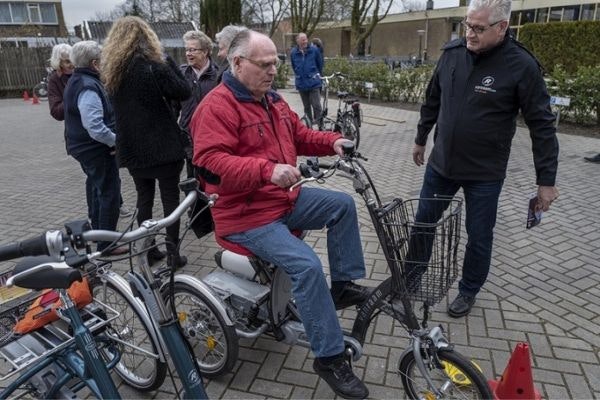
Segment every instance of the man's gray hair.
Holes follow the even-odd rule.
[[[200,45],[200,50],[209,51],[209,56],[213,46],[213,43],[209,37],[205,33],[201,31],[187,31],[183,36],[183,41],[189,41],[193,40],[197,41]]]
[[[510,20],[511,8],[511,0],[471,0],[471,1],[468,7],[468,11],[476,11],[484,9],[488,9],[490,11],[489,24],[494,23],[498,21],[506,20]]]
[[[72,47],[68,44],[62,43],[54,46],[52,50],[51,56],[49,60],[50,62],[50,66],[55,70],[60,70],[60,62],[63,60],[70,60]]]
[[[218,44],[226,48],[229,48],[233,40],[237,34],[243,31],[247,31],[248,29],[247,27],[238,25],[227,25],[219,32],[214,36]]]
[[[247,57],[249,44],[252,36],[253,31],[248,29],[244,29],[239,32],[232,40],[229,47],[227,55],[227,59],[231,68],[231,72],[235,75],[233,64],[234,66],[233,60],[235,56]]]
[[[76,67],[89,67],[93,60],[100,60],[101,56],[101,46],[97,42],[93,41],[82,41],[77,43],[72,47],[71,54],[71,60]]]

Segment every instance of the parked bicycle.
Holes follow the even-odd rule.
[[[50,75],[53,71],[54,70],[50,67],[46,67],[46,71],[47,73],[38,84],[34,86],[33,90],[33,94],[43,101],[48,99],[48,80]]]
[[[341,81],[347,79],[347,76],[339,72],[326,76],[321,76],[323,101],[322,108],[322,115],[319,121],[313,121],[305,114],[301,119],[304,124],[312,128],[316,122],[319,130],[325,130],[339,132],[347,139],[353,141],[357,150],[360,143],[360,129],[362,122],[362,111],[359,100],[353,97],[346,91],[337,91],[338,105],[335,119],[328,116],[328,108],[330,85],[330,80],[335,78]]]
[[[192,277],[183,275],[172,276],[170,282],[160,285],[164,270],[157,275],[148,266],[147,252],[151,247],[156,234],[179,219],[195,202],[200,193],[195,180],[189,180],[181,184],[188,195],[172,214],[158,221],[152,220],[145,221],[138,229],[124,233],[101,230],[91,230],[88,224],[81,221],[68,224],[65,232],[50,231],[36,238],[0,247],[0,261],[19,257],[44,254],[63,261],[56,263],[45,261],[32,267],[31,271],[43,271],[54,270],[58,273],[72,275],[79,271],[69,267],[79,267],[110,252],[115,247],[141,240],[141,251],[136,253],[136,244],[132,245],[133,254],[137,255],[139,271],[134,270],[133,262],[127,276],[132,290],[147,309],[152,331],[146,334],[147,338],[158,337],[157,345],[165,348],[162,352],[148,351],[140,347],[136,349],[152,361],[161,360],[161,354],[169,353],[185,392],[183,398],[207,399],[198,366],[213,367],[213,363],[205,364],[194,360],[190,346],[181,327],[191,314],[201,313],[203,323],[209,326],[194,326],[187,330],[185,334],[204,335],[207,347],[218,352],[218,338],[211,335],[210,327],[211,317],[210,311],[215,309],[222,303],[205,284]],[[177,299],[179,292],[172,290],[176,287],[189,294],[203,296],[208,303],[203,302],[196,297],[190,310],[174,312],[174,305],[168,306],[164,299]],[[162,381],[156,385],[164,367],[158,363],[154,374],[139,377],[134,362],[128,379],[137,381],[142,388],[159,387]],[[95,361],[85,358],[77,364],[80,379],[90,378],[83,374],[96,365]],[[102,252],[90,252],[89,243],[93,241],[111,241],[112,245]],[[9,388],[13,391],[20,386],[29,384],[32,374],[27,370]],[[106,392],[91,391],[101,398],[118,398],[118,393],[105,388]],[[112,285],[99,285],[95,293],[116,293]],[[87,336],[85,342],[77,341],[87,355],[90,349],[90,340]],[[224,306],[215,311],[232,326]],[[108,388],[112,383],[109,376],[100,376],[100,383]],[[93,379],[81,381],[91,389],[95,389]],[[41,280],[45,286],[52,282],[33,278],[38,288]],[[120,365],[119,360],[114,357],[110,367]],[[69,305],[69,298],[65,295],[65,304]],[[109,334],[109,340],[114,341],[114,337]],[[59,382],[64,386],[63,377]],[[131,333],[120,331],[123,335]],[[142,360],[137,356],[137,363]],[[83,386],[78,382],[77,388]],[[142,323],[146,322],[142,316]]]
[[[344,332],[347,356],[354,362],[361,357],[368,330],[379,314],[389,315],[407,330],[410,344],[399,359],[398,370],[407,397],[415,399],[450,398],[491,398],[492,394],[483,375],[470,361],[456,351],[445,336],[441,325],[429,329],[427,325],[431,306],[444,297],[457,275],[457,249],[460,231],[461,202],[455,199],[450,210],[437,224],[430,224],[423,229],[414,220],[413,206],[416,201],[398,199],[386,204],[382,203],[373,182],[360,161],[364,159],[351,144],[345,148],[345,157],[338,157],[333,164],[326,166],[314,159],[309,165],[301,165],[300,170],[305,177],[290,189],[311,181],[322,182],[337,173],[353,182],[354,189],[363,198],[387,262],[391,276],[374,289],[371,295],[357,310],[356,318],[351,331]],[[255,338],[265,333],[286,344],[310,347],[305,331],[291,294],[291,281],[283,270],[248,253],[245,249],[217,237],[217,242],[227,249],[217,253],[216,260],[220,268],[205,277],[203,281],[214,289],[232,310],[238,337]],[[431,242],[432,256],[426,260],[418,257],[418,262],[410,259],[409,248],[418,248],[425,242]],[[414,282],[406,282],[405,271],[411,264],[417,264],[421,272]],[[417,301],[422,302],[423,314],[420,322],[415,313]],[[319,170],[325,166],[327,171]]]

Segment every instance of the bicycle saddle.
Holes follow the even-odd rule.
[[[337,93],[337,97],[341,99],[347,98],[349,96],[349,92],[345,91],[338,91]]]
[[[23,259],[17,264],[13,270],[13,274],[9,281],[15,285],[23,288],[40,290],[48,288],[57,289],[68,289],[73,282],[82,280],[81,272],[77,269],[71,268],[64,262],[53,257],[45,256],[29,257]],[[29,274],[25,272],[35,268],[36,271]]]

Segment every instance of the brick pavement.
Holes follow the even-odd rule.
[[[561,149],[558,183],[562,196],[544,217],[541,226],[528,231],[524,228],[528,195],[535,190],[535,176],[527,131],[520,128],[514,140],[507,178],[500,201],[491,274],[470,316],[462,319],[450,319],[445,313],[446,301],[436,307],[432,320],[445,326],[452,341],[460,351],[477,361],[488,378],[500,376],[517,341],[528,341],[531,346],[536,386],[545,398],[600,398],[600,211],[600,166],[584,162],[582,157],[600,152],[600,140],[559,134]],[[0,243],[26,238],[43,230],[60,228],[63,222],[84,216],[86,211],[83,174],[76,162],[65,155],[62,139],[63,126],[50,118],[46,103],[36,106],[14,99],[0,101],[0,228],[3,232]],[[254,341],[240,340],[240,356],[233,373],[208,383],[207,390],[211,398],[332,398],[334,393],[311,372],[312,357],[305,348],[285,346],[264,336]],[[413,165],[410,155],[418,113],[365,104],[361,151],[370,159],[366,164],[385,198],[417,196],[424,169]],[[398,398],[404,396],[396,371],[398,359],[406,343],[403,329],[381,316],[369,334],[364,356],[357,364],[357,370],[369,387],[372,398]],[[358,202],[368,277],[363,283],[374,285],[386,276],[386,269],[367,215]],[[214,268],[213,255],[217,248],[212,236],[199,240],[187,236],[183,252],[191,260],[184,272],[203,276]],[[167,380],[159,391],[143,395],[122,386],[123,395],[128,398],[174,398],[173,385]],[[123,195],[130,208],[135,204],[135,192],[130,176],[123,170]],[[326,264],[324,232],[313,232],[308,238]],[[295,109],[301,111],[299,96],[292,91],[281,91]],[[340,314],[343,326],[350,327],[354,311],[348,310]],[[347,182],[331,180],[329,186],[352,192]],[[455,284],[448,297],[456,295]],[[3,264],[2,271],[11,265]]]

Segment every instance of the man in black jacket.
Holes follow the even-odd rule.
[[[546,211],[559,194],[555,184],[558,160],[558,143],[554,126],[554,117],[550,109],[549,98],[538,62],[524,47],[511,37],[508,31],[511,0],[472,0],[463,24],[467,36],[447,43],[426,92],[426,100],[422,107],[413,154],[414,163],[423,165],[428,135],[435,123],[434,144],[426,169],[420,197],[453,196],[462,187],[464,192],[466,207],[466,226],[468,238],[458,296],[447,309],[451,317],[460,317],[468,314],[475,301],[475,297],[487,279],[491,259],[493,236],[499,197],[505,176],[512,138],[515,134],[517,113],[521,110],[530,131],[538,190],[538,208]],[[447,203],[440,207],[433,206],[433,202],[421,201],[416,218],[420,221],[436,222]]]

